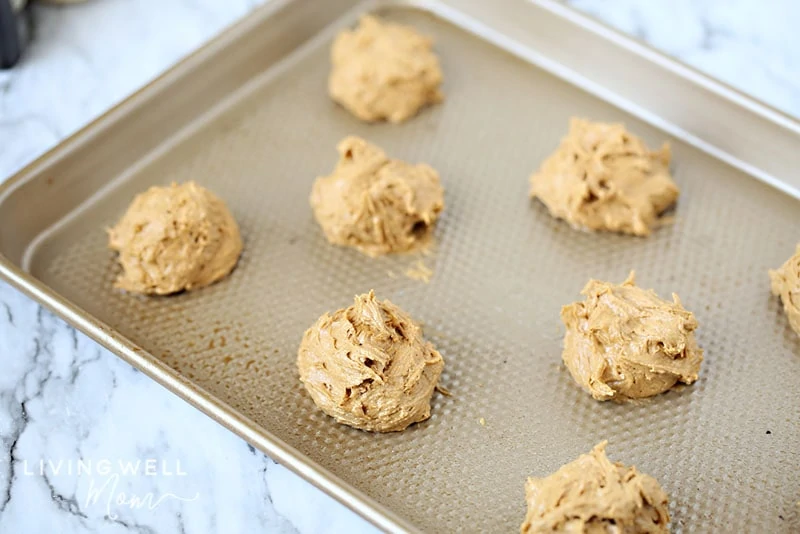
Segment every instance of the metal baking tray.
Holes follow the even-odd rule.
[[[545,475],[607,438],[611,456],[655,476],[669,493],[674,532],[797,532],[800,527],[800,338],[790,330],[777,299],[770,296],[767,270],[786,261],[800,238],[800,128],[796,122],[559,4],[544,0],[469,0],[423,1],[293,0],[268,4],[11,178],[0,190],[0,275],[201,410],[387,531],[515,532],[524,518],[524,478]],[[453,396],[435,395],[431,419],[402,433],[377,436],[338,425],[317,410],[299,382],[294,360],[302,334],[322,312],[349,305],[353,295],[373,288],[417,317],[446,360],[442,382]],[[698,384],[629,405],[596,402],[574,385],[561,365],[560,306],[574,300],[589,277],[621,282],[634,267],[640,284],[667,296],[675,290],[700,321],[698,337],[707,354]],[[646,239],[574,231],[528,199],[528,176],[557,145],[572,115],[623,123],[653,146],[672,143],[674,176],[682,191],[675,222]],[[404,256],[373,259],[326,243],[307,201],[313,179],[334,167],[336,141],[348,134],[362,135],[385,148],[392,157],[429,163],[441,173],[448,205],[437,227],[435,252],[423,260],[435,272],[429,284],[399,276],[414,259]],[[209,288],[166,298],[141,298],[111,290],[118,269],[103,230],[116,221],[134,195],[153,184],[196,180],[225,198],[241,225],[246,250],[231,277]],[[329,45],[334,34],[370,10],[434,36],[444,71],[446,100],[402,125],[361,123],[331,102],[326,93]]]

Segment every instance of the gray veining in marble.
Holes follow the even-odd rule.
[[[200,533],[205,532],[373,532],[363,520],[257,451],[5,284],[0,284],[0,532]],[[224,27],[262,2],[258,0],[175,0],[96,0],[71,7],[34,6],[35,40],[19,67],[0,74],[0,180],[7,176],[116,103]],[[789,113],[800,115],[800,3],[789,0],[766,2],[755,0],[654,0],[574,0],[570,3]],[[142,464],[133,476],[129,462],[156,460],[152,476]],[[78,475],[76,461],[81,458],[93,461]]]

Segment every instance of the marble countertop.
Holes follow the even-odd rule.
[[[362,519],[262,454],[7,285],[0,283],[0,532],[202,533],[207,532],[374,532]],[[34,5],[35,39],[19,66],[0,74],[0,181],[115,104],[229,24],[263,2],[259,0],[136,0],[96,0],[69,7]],[[800,34],[795,27],[800,17],[800,3],[789,0],[707,0],[699,3],[694,0],[574,0],[570,3],[789,113],[800,116]]]

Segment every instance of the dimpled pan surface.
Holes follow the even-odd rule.
[[[609,455],[656,477],[668,492],[674,532],[797,532],[800,527],[800,339],[789,327],[778,300],[770,295],[767,271],[788,259],[800,237],[799,201],[460,27],[458,17],[431,13],[422,6],[339,4],[339,13],[326,20],[285,10],[275,16],[285,31],[306,31],[310,40],[291,49],[235,87],[221,75],[203,81],[221,87],[213,105],[202,107],[186,80],[199,80],[201,69],[171,75],[179,89],[165,95],[161,121],[171,125],[182,112],[198,118],[132,162],[106,148],[66,161],[83,169],[81,177],[43,171],[24,187],[62,188],[45,196],[52,222],[46,229],[19,211],[20,228],[36,238],[24,243],[3,242],[35,280],[79,308],[79,315],[48,301],[56,310],[233,429],[388,530],[418,529],[430,532],[514,532],[525,515],[524,484],[527,476],[544,476],[607,438]],[[424,324],[425,334],[447,361],[441,381],[453,396],[434,395],[431,419],[400,433],[373,435],[335,424],[315,407],[299,381],[294,359],[301,336],[320,314],[349,305],[354,295],[370,290],[395,302]],[[667,297],[675,291],[699,320],[698,339],[706,354],[698,383],[643,401],[624,404],[598,403],[575,385],[561,363],[560,306],[579,299],[579,292],[590,277],[620,282],[635,268],[639,284]],[[528,177],[557,146],[572,116],[623,122],[653,148],[671,142],[674,177],[682,191],[674,221],[646,239],[579,232],[550,217],[543,205],[528,199]],[[337,141],[349,134],[364,136],[401,160],[428,163],[439,171],[446,191],[446,209],[435,230],[436,246],[422,261],[435,272],[429,284],[404,277],[415,256],[372,258],[327,244],[307,204],[312,181],[335,166]],[[119,270],[103,231],[118,219],[134,195],[152,185],[195,180],[223,197],[240,223],[246,248],[233,275],[206,289],[164,298],[143,298],[111,289]],[[331,102],[326,93],[330,41],[338,29],[353,24],[361,12],[375,9],[388,20],[409,24],[434,37],[445,75],[445,101],[401,125],[361,123]],[[135,132],[143,146],[160,128],[155,121]],[[252,22],[239,32],[273,31]],[[113,173],[104,159],[122,158]]]

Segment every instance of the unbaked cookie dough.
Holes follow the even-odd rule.
[[[340,159],[331,175],[318,178],[312,188],[310,202],[317,220],[331,243],[355,247],[370,256],[414,250],[428,241],[433,226],[444,206],[444,193],[437,171],[425,164],[412,165],[402,161],[389,159],[380,148],[360,138],[351,136],[341,141],[337,147]]]
[[[417,33],[413,28],[399,24],[385,23],[373,16],[363,16],[357,29],[340,33],[333,43],[331,52],[332,68],[329,79],[329,92],[332,99],[343,106],[359,119],[366,121],[386,120],[397,124],[416,114],[423,106],[441,101],[443,96],[439,89],[443,79],[437,56],[432,52],[432,40]]]
[[[610,231],[646,237],[658,223],[660,215],[677,201],[679,190],[669,174],[670,150],[666,143],[659,151],[650,152],[642,140],[628,132],[622,124],[608,124],[572,118],[569,134],[563,138],[559,147],[531,177],[531,196],[542,201],[553,216],[564,220],[577,229]]]
[[[635,285],[634,271],[620,286],[591,279],[582,291],[586,301],[569,304],[561,309],[561,318],[566,328],[562,359],[575,381],[598,400],[620,400],[649,397],[666,391],[679,382],[690,384],[696,382],[704,353],[696,343],[694,332],[698,325],[694,315],[683,307],[677,295],[673,293],[671,302],[659,298],[653,290],[644,290]]]
[[[800,244],[798,244],[795,254],[786,261],[781,267],[776,270],[770,270],[771,287],[773,295],[780,296],[790,325],[800,335]]]
[[[573,534],[667,534],[669,530],[668,496],[653,477],[639,472],[635,467],[628,467],[618,462],[613,463],[606,457],[604,441],[594,447],[590,453],[582,455],[546,478],[529,478],[526,485],[527,514],[520,530],[521,534],[567,533]]]
[[[204,287],[217,281],[229,274],[236,264],[242,249],[242,241],[237,223],[223,201],[206,189],[191,181],[181,185],[173,184],[168,187],[153,187],[136,196],[121,220],[109,232],[109,247],[119,253],[119,262],[124,270],[114,285],[126,291],[146,294],[163,295]]]
[[[388,300],[378,301],[371,292],[355,297],[354,305],[330,314],[326,313],[305,333],[299,348],[297,363],[301,380],[315,403],[321,410],[341,423],[369,431],[383,432],[402,431],[410,425],[428,419],[430,415],[430,400],[444,366],[443,358],[430,343],[423,339],[421,329],[409,315]]]

